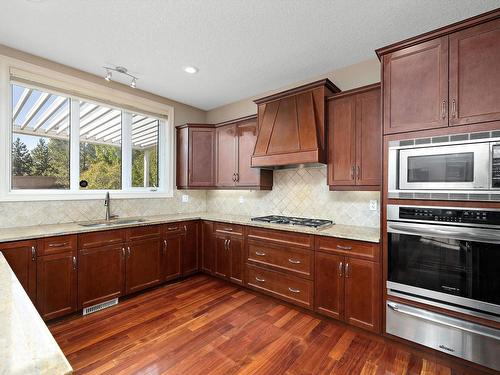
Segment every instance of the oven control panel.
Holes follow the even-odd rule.
[[[439,222],[454,223],[481,224],[496,225],[500,225],[500,211],[476,210],[461,208],[457,209],[451,208],[440,208],[418,207],[399,207],[399,218],[404,219]]]
[[[496,144],[492,146],[492,157],[491,170],[492,188],[500,188],[500,144]]]

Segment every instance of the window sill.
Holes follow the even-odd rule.
[[[64,192],[66,193],[50,191],[28,191],[10,192],[0,197],[0,202],[39,201],[50,201],[59,200],[57,201],[93,200],[104,199],[106,193],[106,189],[101,191]],[[169,191],[132,191],[124,192],[111,190],[109,191],[111,199],[148,199],[169,198],[173,198],[173,190]]]

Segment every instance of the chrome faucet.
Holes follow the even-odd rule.
[[[105,216],[105,220],[108,221],[112,218],[112,215],[110,213],[110,197],[109,190],[106,194],[105,198],[104,205],[106,208]]]

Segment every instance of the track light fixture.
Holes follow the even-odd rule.
[[[126,68],[122,66],[110,67],[105,66],[103,67],[106,71],[105,80],[109,82],[112,78],[112,72],[117,72],[132,78],[132,82],[128,85],[133,88],[136,88],[137,84],[138,77],[137,77],[133,75],[128,72],[127,68]]]

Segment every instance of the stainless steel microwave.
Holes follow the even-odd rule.
[[[412,144],[408,145],[404,142],[399,142],[395,145],[389,146],[388,162],[389,174],[388,178],[389,196],[390,198],[461,200],[500,200],[500,139],[489,138],[488,140],[469,140],[458,142],[449,142],[418,144],[418,140]]]

